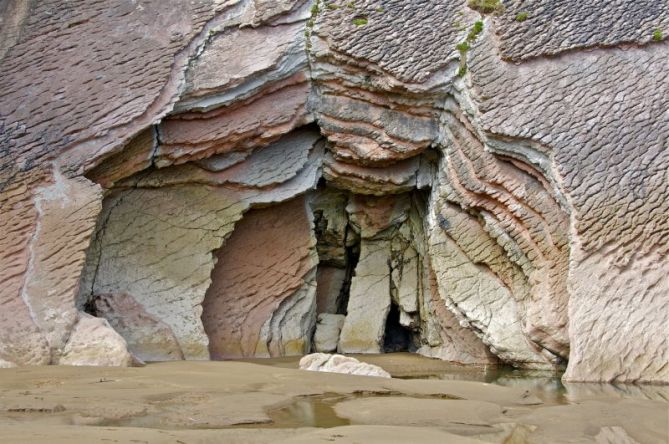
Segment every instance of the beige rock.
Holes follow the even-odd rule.
[[[558,367],[569,361],[566,380],[669,382],[669,344],[666,337],[669,260],[668,119],[667,36],[653,40],[653,31],[668,27],[669,8],[662,2],[534,2],[527,21],[515,20],[523,2],[507,2],[505,11],[483,16],[460,0],[360,1],[350,7],[322,6],[307,23],[311,2],[290,0],[203,0],[185,5],[173,0],[108,5],[88,0],[79,2],[5,2],[0,8],[0,247],[0,361],[20,365],[56,362],[77,321],[74,298],[101,191],[81,176],[118,190],[109,191],[83,275],[78,309],[105,298],[109,316],[135,347],[158,336],[169,342],[167,356],[209,357],[200,309],[214,264],[212,252],[221,246],[247,208],[279,203],[316,188],[321,175],[342,193],[313,207],[322,265],[344,269],[362,237],[362,260],[353,282],[349,318],[363,329],[366,347],[377,349],[388,300],[400,307],[400,322],[419,340],[422,353],[463,362],[494,362],[487,349],[515,366]],[[298,274],[276,282],[300,281],[266,317],[253,319],[254,355],[302,351],[311,332],[315,282],[322,284],[321,303],[330,312],[342,273],[300,266]],[[293,143],[304,131],[292,131],[316,119],[327,142]],[[456,51],[477,19],[485,25],[465,55]],[[624,431],[600,424],[587,436],[624,436]],[[596,24],[586,29],[575,25],[594,16]],[[383,260],[371,250],[385,242]],[[463,77],[454,75],[458,65],[468,69]],[[518,424],[519,433],[541,433]],[[134,302],[111,300],[131,294]]]
[[[158,143],[157,136],[157,131],[153,125],[133,137],[120,152],[107,158],[101,163],[87,173],[87,177],[97,183],[107,188],[113,186],[117,181],[130,176],[151,166],[153,161],[153,155]]]
[[[431,116],[414,115],[364,101],[342,96],[322,95],[318,107],[318,122],[324,134],[333,145],[334,158],[352,163],[383,165],[415,156],[425,150],[437,137],[437,127],[435,119]]]
[[[395,303],[404,315],[410,316],[418,311],[419,283],[419,259],[417,253],[414,248],[410,246],[405,249],[400,245],[400,252],[392,264],[392,270],[391,277],[395,291],[391,291],[391,295]],[[394,252],[397,249],[393,248]],[[401,324],[403,319],[400,319]],[[402,324],[408,326],[408,324]]]
[[[570,297],[559,304],[568,307],[568,336],[570,360],[566,378],[573,380],[667,381],[668,344],[655,333],[667,329],[666,281],[659,277],[667,274],[669,189],[666,173],[669,160],[665,146],[669,128],[665,119],[657,118],[669,105],[667,96],[655,92],[669,89],[666,76],[660,74],[667,70],[666,46],[659,44],[643,45],[627,51],[617,49],[562,53],[559,58],[542,58],[519,65],[499,63],[493,42],[486,40],[480,48],[472,53],[471,79],[477,105],[482,110],[481,125],[499,139],[522,138],[528,142],[515,148],[491,146],[491,150],[529,160],[540,169],[570,215],[568,233],[571,252],[566,266],[558,269]],[[600,42],[639,39],[636,31],[622,31],[632,25],[594,30],[590,42],[579,41],[567,22],[556,31],[557,39],[541,50],[549,54]],[[536,41],[517,35],[524,43],[510,51],[518,59],[537,52]],[[657,11],[637,4],[636,17],[653,16]],[[639,69],[650,74],[631,79],[628,73]],[[609,11],[599,10],[595,14],[624,14],[621,9]],[[610,98],[611,108],[601,104],[602,96]],[[562,15],[561,7],[545,13]]]
[[[390,288],[390,269],[388,263],[390,255],[390,244],[387,240],[373,241],[362,240],[360,258],[355,270],[355,276],[352,278],[346,319],[341,332],[338,351],[344,353],[379,353],[383,351],[383,342],[386,320],[391,305]]]
[[[61,336],[63,324],[43,334],[34,320],[29,304],[21,295],[28,284],[38,287],[41,281],[55,283],[56,293],[75,285],[82,268],[77,269],[87,235],[81,226],[62,224],[58,243],[66,249],[48,247],[48,251],[32,251],[40,244],[38,228],[37,189],[48,189],[57,182],[51,169],[61,172],[74,188],[86,189],[84,178],[76,178],[108,156],[119,152],[130,139],[167,114],[176,99],[189,58],[207,37],[210,20],[232,3],[207,1],[180,6],[179,2],[150,1],[142,4],[122,3],[105,5],[88,1],[76,4],[5,2],[1,8],[0,81],[0,151],[4,153],[0,162],[0,231],[5,234],[0,241],[0,305],[0,358],[23,365],[48,364],[51,359],[47,334],[56,344]],[[29,276],[31,257],[37,260],[42,278],[35,280]],[[57,311],[43,314],[48,329],[59,323]],[[63,212],[71,218],[92,216],[89,205],[81,214],[73,209]],[[47,200],[41,202],[49,212],[68,198]],[[65,325],[73,320],[64,309]],[[60,260],[62,268],[49,268]],[[68,63],[62,63],[66,51]]]
[[[243,161],[252,153],[249,151],[237,151],[235,152],[226,153],[218,155],[214,155],[198,161],[193,162],[198,166],[210,172],[217,172],[222,171]]]
[[[523,333],[518,304],[507,286],[488,268],[477,266],[459,245],[468,245],[468,249],[479,251],[488,258],[504,257],[504,253],[498,245],[481,233],[481,227],[476,220],[450,206],[445,206],[429,216],[427,233],[431,266],[434,271],[440,296],[448,308],[460,319],[463,326],[471,326],[485,344],[489,346],[492,352],[503,360],[531,367],[546,367],[550,364],[531,344]],[[441,227],[436,220],[442,220]],[[448,227],[445,231],[442,226]]]
[[[300,361],[299,368],[303,370],[336,373],[340,373],[363,376],[371,376],[385,378],[391,378],[390,374],[378,366],[361,362],[354,358],[335,354],[319,353],[315,353],[304,356]]]
[[[658,252],[632,259],[616,277],[611,276],[610,271],[614,267],[611,255],[606,249],[600,254],[588,256],[579,251],[574,253],[574,262],[570,271],[571,298],[569,303],[571,348],[570,359],[564,379],[568,381],[631,381],[662,383],[669,380],[669,346],[666,334],[669,330],[669,284],[666,272],[669,268],[669,256]],[[643,338],[641,344],[630,338]],[[638,301],[644,301],[644,305],[638,305]],[[593,336],[599,340],[592,341]]]
[[[498,364],[497,358],[474,332],[474,331],[462,325],[454,313],[450,311],[439,293],[439,287],[435,274],[427,262],[422,278],[424,291],[420,311],[422,334],[422,345],[418,348],[417,353],[429,357],[465,364]]]
[[[85,261],[86,253],[101,205],[101,191],[99,186],[88,181],[84,178],[68,179],[55,171],[53,184],[38,189],[35,199],[38,216],[35,233],[31,243],[31,256],[22,297],[29,307],[33,318],[49,344],[53,361],[57,361],[78,319],[78,313],[75,303],[79,289],[79,275]]]
[[[612,47],[625,42],[633,42],[638,45],[646,44],[652,37],[639,23],[655,23],[659,29],[668,29],[669,19],[665,13],[669,10],[669,6],[635,3],[632,11],[624,7],[616,8],[601,8],[594,4],[586,5],[580,2],[570,0],[559,4],[549,3],[539,3],[533,15],[539,26],[523,26],[523,22],[515,20],[516,15],[523,11],[522,5],[514,4],[505,5],[505,10],[495,20],[502,58],[516,62],[542,56],[556,56],[564,52],[594,47]],[[574,24],[582,21],[585,16],[593,22],[587,33],[574,32]],[[559,23],[559,26],[551,27],[551,32],[547,32],[544,23]],[[503,22],[505,26],[497,26]],[[616,26],[609,25],[616,22]]]
[[[181,186],[156,189],[138,189],[116,192],[105,200],[104,207],[82,279],[80,298],[80,306],[102,294],[129,294],[141,305],[146,313],[171,329],[186,359],[209,359],[208,340],[201,321],[202,303],[211,280],[211,272],[214,266],[213,251],[220,247],[248,206],[223,190],[209,189],[204,187]],[[148,343],[141,345],[151,350],[153,340],[146,337]],[[136,338],[127,338],[136,347],[141,347]]]
[[[253,12],[253,23],[255,24],[272,19],[276,21],[277,17],[290,11],[295,9],[302,2],[299,0],[253,0],[251,9]],[[305,19],[309,14],[307,9],[301,18]]]
[[[454,109],[453,116],[443,118],[448,123],[453,145],[442,163],[440,175],[439,201],[452,202],[478,217],[477,240],[470,234],[466,234],[456,242],[466,255],[475,256],[490,269],[493,275],[507,286],[517,303],[523,334],[535,344],[549,360],[558,361],[568,356],[567,314],[566,308],[568,296],[564,277],[568,266],[568,217],[552,187],[532,165],[516,160],[505,162],[486,152],[484,145],[461,120],[466,118]],[[489,258],[480,253],[480,243],[485,243],[498,251],[488,253]],[[453,230],[452,236],[459,237],[458,230]]]
[[[17,237],[9,236],[0,242],[6,242],[3,246],[5,265],[0,299],[4,300],[4,308],[0,317],[0,358],[22,365],[48,364],[53,360],[57,360],[77,320],[75,302],[79,281],[78,276],[85,260],[85,254],[100,207],[101,193],[99,187],[83,178],[68,179],[55,169],[46,181],[34,190],[31,201],[22,201],[21,193],[26,193],[25,189],[6,190],[2,197],[9,205],[0,212],[0,226],[4,225],[7,233],[14,233]],[[20,288],[14,280],[24,274]],[[23,252],[18,242],[24,241]]]
[[[410,199],[408,193],[397,196],[392,195],[379,197],[374,196],[354,195],[350,200],[346,208],[351,224],[360,234],[363,239],[369,239],[374,238],[391,228],[396,227],[408,219],[410,207]]]
[[[109,367],[130,366],[134,360],[127,349],[127,343],[109,324],[105,319],[96,318],[85,313],[79,313],[79,318],[59,359],[58,364],[65,365],[88,366],[105,366]]]
[[[7,42],[13,42],[12,47],[2,51],[1,84],[4,136],[1,143],[16,147],[0,165],[2,183],[19,171],[38,171],[39,164],[55,160],[65,170],[83,174],[82,165],[93,166],[105,155],[118,152],[128,140],[166,114],[177,97],[189,59],[208,36],[209,22],[225,9],[229,9],[233,2],[216,2],[208,0],[180,8],[180,1],[153,1],[143,4],[125,4],[103,5],[93,2],[66,5],[38,4],[35,8],[4,11],[12,14]],[[64,64],[62,56],[65,50],[71,63]],[[51,33],[48,41],[41,38],[45,31]],[[228,10],[232,17],[236,12]]]
[[[0,280],[4,283],[0,287],[0,303],[3,308],[0,312],[0,359],[20,365],[40,365],[49,364],[51,357],[49,345],[44,335],[39,329],[33,317],[30,307],[23,298],[26,274],[28,274],[31,255],[31,244],[38,217],[34,200],[34,185],[21,181],[8,186],[0,192],[2,203],[0,214],[0,230],[8,235],[0,236],[0,250],[6,252],[0,256]],[[45,173],[44,181],[48,180]]]
[[[288,134],[266,147],[261,148],[255,151],[243,162],[229,168],[217,175],[218,182],[260,188],[280,184],[293,178],[304,168],[308,161],[308,157],[320,135],[315,129],[299,129]]]
[[[329,353],[336,352],[340,333],[345,321],[345,315],[332,314],[328,313],[319,313],[317,319],[314,337],[314,350],[317,352]]]

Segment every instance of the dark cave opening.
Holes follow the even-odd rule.
[[[389,312],[387,316],[384,335],[384,344],[383,349],[384,353],[403,352],[411,352],[415,351],[413,340],[413,334],[412,330],[400,324],[400,308],[394,303],[392,303]]]
[[[357,243],[346,247],[346,252],[347,262],[345,279],[339,294],[337,308],[337,314],[341,314],[346,315],[349,301],[351,282],[353,276],[360,257],[360,249],[359,238]],[[349,226],[348,230],[350,230]]]

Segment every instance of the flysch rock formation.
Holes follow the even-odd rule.
[[[669,76],[669,5],[652,1],[590,2],[427,0],[222,0],[117,2],[84,0],[80,2],[9,0],[0,11],[0,367],[49,364],[124,365],[145,361],[303,355],[312,351],[370,353],[409,351],[464,364],[499,364],[546,370],[566,369],[565,380],[669,383]]]

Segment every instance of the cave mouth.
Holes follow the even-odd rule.
[[[416,348],[414,344],[414,332],[410,329],[400,324],[400,310],[397,304],[392,303],[386,319],[384,334],[383,351],[385,353],[404,352],[415,352]]]

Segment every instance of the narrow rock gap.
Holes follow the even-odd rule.
[[[358,263],[360,255],[360,240],[358,237],[352,246],[347,246],[345,250],[346,252],[347,263],[346,272],[343,284],[338,297],[337,309],[336,313],[339,314],[346,315],[349,301],[351,281],[355,273],[355,269]],[[351,231],[351,227],[347,227],[347,238],[348,240],[348,235]]]
[[[404,352],[415,352],[416,350],[413,339],[413,332],[408,328],[401,325],[400,320],[400,310],[396,303],[392,303],[386,319],[383,348],[383,353]]]

